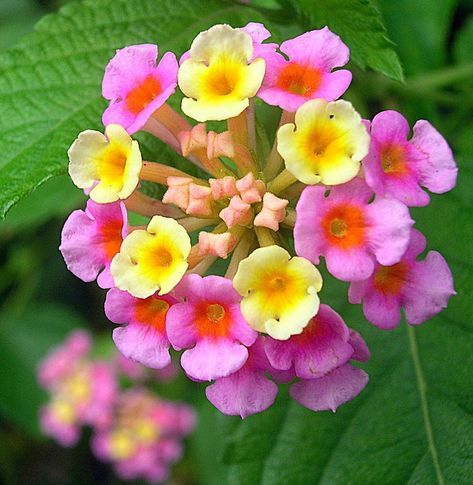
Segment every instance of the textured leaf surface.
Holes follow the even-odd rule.
[[[403,71],[398,57],[394,49],[394,45],[389,39],[380,14],[370,0],[289,0],[309,28],[320,28],[326,25],[340,36],[350,47],[352,60],[363,68],[367,66],[396,80],[403,80]]]
[[[372,349],[372,360],[364,366],[370,375],[370,382],[363,393],[335,413],[312,413],[293,402],[283,393],[274,407],[266,413],[245,420],[222,418],[225,440],[223,457],[228,466],[228,483],[235,485],[277,485],[288,484],[360,485],[469,484],[473,475],[473,388],[471,384],[471,371],[473,364],[472,282],[471,277],[473,250],[471,245],[464,245],[473,238],[471,182],[473,173],[466,166],[462,169],[459,186],[453,193],[435,197],[431,206],[414,212],[418,228],[428,236],[428,250],[437,249],[448,259],[454,273],[457,296],[451,299],[450,307],[433,320],[417,328],[402,325],[392,332],[381,331],[365,323],[359,308],[346,303],[346,285],[327,280],[321,301],[332,305],[343,315],[349,325],[361,331]]]
[[[248,7],[224,0],[211,0],[204,2],[192,0],[95,0],[83,3],[70,3],[57,14],[45,17],[37,26],[37,32],[25,38],[21,44],[0,56],[0,148],[2,155],[0,162],[0,217],[4,217],[9,208],[22,197],[52,176],[64,173],[67,165],[66,150],[81,130],[101,128],[101,113],[105,104],[101,98],[100,85],[104,67],[116,49],[132,43],[157,42],[161,53],[167,50],[182,53],[196,34],[216,23],[225,21],[239,27],[251,20],[261,20],[260,14]]]

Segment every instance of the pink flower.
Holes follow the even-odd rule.
[[[108,291],[105,303],[105,313],[112,322],[126,324],[113,330],[113,339],[117,347],[123,355],[151,368],[160,369],[170,364],[171,360],[168,349],[170,344],[166,334],[166,316],[169,309],[177,301],[169,295],[160,296],[156,294],[144,299],[137,298],[124,291],[114,288]]]
[[[349,49],[340,39],[326,27],[322,29],[310,31],[282,43],[279,50],[288,56],[288,61],[280,54],[274,52],[264,55],[266,62],[266,71],[262,86],[257,95],[269,104],[278,106],[287,111],[294,112],[308,100],[319,98],[332,101],[340,97],[347,89],[351,81],[352,76],[349,70],[339,70],[332,73],[333,68],[345,65],[349,59]]]
[[[318,379],[302,380],[292,385],[289,392],[292,398],[298,402],[303,406],[314,411],[335,410],[341,405],[357,396],[365,387],[369,379],[367,374],[363,370],[353,367],[349,363],[337,368],[330,373]]]
[[[175,296],[183,301],[172,306],[168,312],[166,324],[168,336],[171,343],[176,350],[187,349],[183,354],[181,360],[181,365],[190,377],[199,380],[211,380],[226,376],[241,368],[247,359],[248,355],[247,347],[252,345],[256,339],[257,333],[249,327],[241,314],[239,305],[241,298],[233,287],[231,280],[217,276],[208,276],[204,278],[196,274],[188,274],[175,289]]]
[[[108,427],[98,430],[92,439],[92,447],[95,454],[102,460],[112,462],[115,470],[121,478],[129,480],[142,478],[152,483],[158,483],[164,481],[169,473],[169,467],[180,458],[182,451],[181,438],[191,432],[195,424],[195,417],[191,408],[159,400],[147,390],[139,388],[132,388],[120,395],[116,405],[114,418]]]
[[[260,57],[265,58],[269,55],[275,52],[278,46],[276,43],[271,43],[263,44],[263,41],[267,39],[271,36],[271,33],[265,28],[263,24],[254,22],[251,22],[246,25],[247,26],[240,28],[245,32],[252,38],[253,44],[253,55],[252,59]]]
[[[64,342],[50,351],[46,358],[41,361],[38,368],[38,380],[41,386],[46,389],[50,389],[67,375],[78,361],[82,358],[87,355],[91,347],[91,338],[88,332],[84,330],[76,330],[69,335]]]
[[[303,406],[314,411],[335,410],[341,405],[357,396],[365,387],[369,379],[367,373],[360,369],[354,367],[348,362],[342,363],[340,360],[341,365],[334,368],[328,373],[321,377],[312,379],[302,379],[291,386],[289,392],[292,398],[298,402]],[[370,352],[365,342],[359,333],[350,329],[348,343],[351,347],[353,352],[350,359],[364,362],[370,359]]]
[[[260,336],[249,349],[249,355],[245,365],[231,375],[217,379],[215,383],[206,388],[206,395],[210,402],[220,411],[227,415],[238,415],[243,418],[263,411],[272,405],[278,392],[278,386],[266,377],[265,372],[271,370],[271,366],[266,356],[264,349],[264,337]]]
[[[404,306],[408,323],[415,325],[420,324],[434,316],[447,306],[449,297],[455,294],[452,274],[444,258],[437,251],[430,251],[423,261],[416,261],[416,257],[426,249],[426,238],[418,231],[413,229],[409,246],[401,260],[396,264],[389,266],[376,265],[373,275],[366,280],[352,283],[349,289],[349,299],[351,303],[363,303],[363,311],[366,318],[375,325],[384,329],[391,329],[397,326],[401,317],[400,308]]]
[[[320,377],[345,364],[352,356],[354,349],[349,343],[350,333],[342,318],[332,309],[328,305],[321,304],[318,312],[299,335],[293,335],[286,341],[277,340],[270,337],[265,340],[265,350],[272,367],[281,370],[288,370],[294,366],[296,376],[306,380]]]
[[[110,272],[110,265],[113,258],[119,251],[122,242],[127,233],[127,215],[124,203],[116,202],[108,204],[99,204],[89,199],[85,211],[79,210],[73,211],[67,220],[62,230],[60,250],[68,268],[73,274],[82,280],[88,282],[95,280],[101,288],[109,288],[114,286],[113,278]]]
[[[116,124],[121,124],[131,135],[142,128],[150,117],[174,92],[177,85],[177,73],[178,65],[175,55],[170,52],[166,52],[157,66],[158,46],[151,44],[140,44],[126,47],[117,51],[106,67],[102,85],[102,95],[111,102],[103,115],[103,125]]]
[[[331,188],[329,197],[325,197],[326,187],[320,186],[313,186],[305,188],[296,207],[297,215],[294,231],[295,249],[297,254],[304,257],[318,265],[320,255],[325,257],[328,271],[339,279],[346,281],[356,281],[366,279],[373,273],[376,261],[384,265],[390,265],[398,263],[407,248],[410,235],[410,229],[414,222],[410,217],[407,207],[397,200],[386,198],[377,198],[373,203],[368,203],[372,196],[372,191],[361,178],[356,178],[348,183]]]
[[[40,424],[44,433],[54,438],[63,446],[73,446],[79,438],[81,426],[86,425],[101,427],[107,425],[117,390],[114,373],[109,365],[105,362],[92,362],[86,357],[90,347],[90,337],[85,331],[76,331],[69,336],[62,345],[57,347],[40,363],[38,371],[39,384],[50,392],[50,400],[40,411]]]
[[[409,206],[425,206],[429,203],[430,197],[421,187],[425,187],[434,193],[443,193],[452,189],[456,185],[457,168],[450,149],[446,141],[430,123],[424,120],[417,121],[413,129],[413,137],[408,142],[409,126],[405,118],[398,112],[389,110],[377,114],[371,123],[371,142],[370,151],[363,163],[366,181],[377,195],[390,196],[399,200]]]

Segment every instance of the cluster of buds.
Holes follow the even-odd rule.
[[[349,48],[327,28],[311,31],[278,45],[266,41],[271,35],[262,24],[250,23],[241,29],[219,24],[198,35],[178,62],[173,52],[166,52],[157,63],[158,47],[150,44],[129,46],[117,51],[106,68],[101,92],[110,102],[102,117],[106,132],[83,131],[69,149],[69,172],[75,184],[89,195],[86,211],[74,211],[65,224],[60,248],[69,269],[80,278],[109,289],[104,310],[111,321],[121,325],[112,332],[115,343],[124,355],[157,370],[170,362],[169,347],[182,351],[181,366],[193,381],[214,381],[206,390],[207,397],[223,413],[245,417],[272,405],[280,382],[292,382],[289,395],[313,411],[332,409],[357,395],[369,381],[366,373],[349,362],[368,360],[369,351],[361,336],[349,328],[335,310],[318,301],[323,279],[316,266],[323,255],[329,274],[350,284],[348,297],[351,303],[362,303],[366,319],[385,330],[398,325],[404,307],[408,324],[420,324],[443,309],[454,292],[451,272],[441,254],[431,251],[422,262],[415,259],[426,248],[425,238],[414,228],[408,206],[426,206],[430,199],[425,189],[441,194],[455,187],[457,168],[445,139],[426,121],[418,120],[408,141],[409,127],[402,115],[394,111],[382,111],[371,121],[363,120],[350,103],[339,99],[351,83],[351,72],[340,68],[349,61]],[[130,136],[142,129],[170,146],[193,170],[189,174],[164,163],[143,161],[138,144]],[[272,149],[265,150],[264,136],[256,127],[258,107],[262,102],[281,108],[281,117]],[[141,190],[140,180],[164,186],[162,201],[151,197]],[[166,102],[178,85],[182,93],[182,116]],[[146,227],[130,226],[127,221],[128,210],[150,218]],[[216,260],[226,260],[226,272],[215,276]],[[208,121],[221,129],[207,130]]]
[[[39,384],[50,393],[50,401],[40,410],[40,422],[43,432],[52,437],[62,446],[70,447],[77,443],[83,426],[89,426],[93,429],[92,450],[99,459],[112,463],[117,474],[124,479],[145,479],[152,483],[160,483],[168,477],[170,466],[182,456],[182,439],[191,432],[195,424],[194,412],[189,406],[161,400],[144,387],[145,369],[140,365],[120,355],[114,360],[95,360],[90,357],[92,341],[88,332],[78,330],[74,332],[59,346],[51,351],[40,364],[38,372]],[[121,375],[126,376],[135,383],[132,387],[121,391],[118,382]],[[168,374],[173,369],[169,367],[165,369]]]

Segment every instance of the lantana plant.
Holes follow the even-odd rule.
[[[352,362],[369,360],[370,352],[361,335],[348,327],[341,315],[318,297],[324,279],[317,266],[323,256],[329,274],[350,284],[348,299],[354,304],[362,303],[367,320],[385,330],[398,325],[403,307],[409,324],[421,324],[444,308],[454,291],[451,273],[443,257],[432,250],[424,260],[416,260],[425,247],[425,238],[414,227],[408,207],[429,205],[429,192],[442,193],[455,187],[457,168],[448,144],[430,123],[422,119],[415,124],[410,140],[408,123],[397,111],[382,111],[371,121],[363,119],[350,102],[339,99],[349,86],[353,75],[343,67],[349,60],[349,48],[328,27],[308,32],[279,44],[268,42],[271,33],[261,24],[251,23],[240,29],[218,24],[199,34],[178,61],[171,51],[158,58],[158,46],[149,44],[128,46],[118,50],[105,69],[101,93],[110,103],[103,115],[104,132],[83,131],[69,149],[69,172],[74,183],[91,197],[85,211],[73,211],[64,228],[60,248],[69,269],[84,281],[96,280],[102,288],[109,288],[104,310],[111,321],[120,325],[112,334],[122,354],[157,370],[170,362],[169,348],[182,351],[181,366],[192,381],[212,382],[206,389],[207,397],[222,413],[244,417],[267,409],[275,400],[279,383],[291,383],[289,393],[297,402],[314,411],[333,410],[362,391],[369,376]],[[195,167],[188,173],[160,161],[143,161],[138,142],[131,137],[140,130],[153,134]],[[272,148],[266,152],[257,131],[258,106],[264,102],[281,110]],[[164,187],[161,200],[145,194],[143,180]],[[149,218],[146,226],[131,226],[126,219],[130,211]],[[179,87],[182,95],[180,114],[167,103]],[[222,258],[228,262],[224,276],[215,274],[215,263]]]

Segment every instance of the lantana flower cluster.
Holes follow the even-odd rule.
[[[429,204],[429,192],[442,193],[455,187],[457,168],[448,144],[430,123],[421,119],[414,126],[410,139],[408,121],[397,111],[384,111],[365,121],[349,102],[339,99],[351,84],[351,72],[342,68],[349,60],[349,48],[325,26],[279,44],[268,41],[271,34],[262,24],[251,23],[240,29],[218,24],[197,36],[179,61],[171,51],[158,56],[158,45],[147,44],[120,48],[106,67],[101,93],[110,102],[103,115],[105,132],[83,131],[69,149],[69,172],[75,184],[90,196],[86,210],[74,211],[65,224],[60,248],[69,269],[80,278],[108,289],[104,313],[118,326],[112,335],[122,354],[155,369],[170,363],[169,348],[182,351],[181,366],[193,381],[212,382],[206,389],[207,398],[223,413],[245,417],[271,406],[281,383],[291,383],[289,393],[297,402],[315,411],[333,409],[360,393],[369,380],[366,372],[351,363],[369,359],[369,351],[361,335],[350,328],[328,302],[318,301],[323,279],[317,266],[323,256],[329,274],[350,284],[348,298],[352,304],[362,304],[365,317],[379,328],[390,329],[398,324],[404,307],[408,324],[420,324],[440,311],[454,292],[451,272],[443,257],[433,250],[419,260],[427,241],[416,229],[408,208]],[[166,160],[144,161],[137,141],[131,137],[140,130],[153,134],[194,167],[188,173],[166,164]],[[263,102],[280,110],[280,122],[271,149],[266,150],[258,113]],[[161,200],[146,195],[142,181],[158,183],[164,190]],[[150,218],[147,226],[131,226],[126,219],[130,211]],[[224,275],[216,275],[218,259],[228,261]],[[174,101],[179,102],[182,114],[173,108]]]
[[[170,466],[181,458],[182,452],[182,441],[195,427],[195,414],[190,406],[163,400],[146,388],[145,368],[119,354],[118,358],[106,359],[93,359],[90,354],[93,343],[91,336],[86,331],[78,330],[69,335],[64,342],[52,350],[40,363],[38,371],[39,384],[50,394],[50,401],[40,410],[40,425],[45,434],[52,437],[63,447],[71,447],[78,442],[83,426],[90,426],[93,431],[91,446],[94,453],[100,460],[111,463],[117,475],[126,480],[144,479],[152,483],[161,483],[168,477]],[[120,388],[119,381],[122,376],[128,377],[134,385],[125,389]],[[166,367],[166,374],[172,373],[172,367]]]

